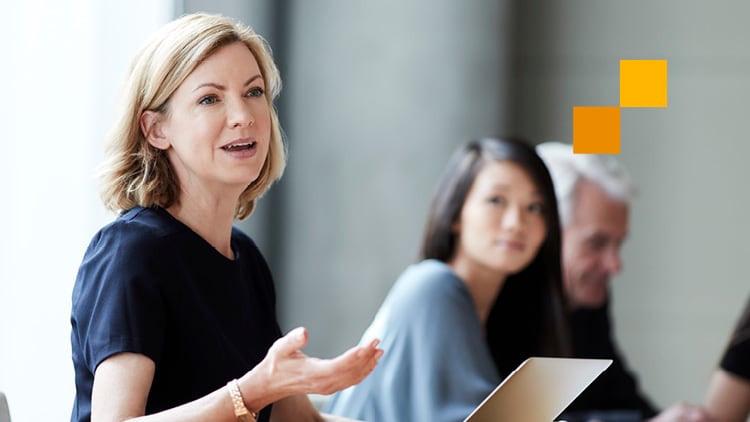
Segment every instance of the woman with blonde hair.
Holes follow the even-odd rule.
[[[282,85],[266,42],[248,27],[221,16],[194,13],[176,20],[159,30],[134,59],[127,79],[123,108],[109,138],[102,178],[102,202],[119,216],[94,236],[80,266],[72,295],[71,338],[77,391],[71,421],[118,421],[134,419],[147,421],[310,421],[323,420],[304,394],[310,393],[328,394],[360,382],[374,367],[382,352],[375,341],[349,350],[334,359],[312,359],[301,352],[308,339],[303,327],[282,336],[275,314],[275,292],[269,268],[252,239],[233,226],[235,220],[249,217],[256,201],[284,171],[285,151],[273,102]]]

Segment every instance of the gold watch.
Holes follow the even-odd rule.
[[[234,379],[228,382],[227,387],[233,404],[235,416],[239,422],[255,422],[257,419],[257,413],[250,411],[245,404],[238,385],[237,379]]]

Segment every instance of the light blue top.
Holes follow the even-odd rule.
[[[467,286],[445,263],[435,260],[427,260],[407,268],[395,283],[362,339],[361,345],[376,337],[381,339],[381,346],[385,352],[374,371],[361,383],[335,394],[326,409],[327,413],[373,422],[460,422],[496,387],[500,380],[483,333],[483,329]]]

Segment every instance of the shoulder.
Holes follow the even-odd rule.
[[[471,305],[471,297],[465,284],[445,263],[435,260],[426,260],[409,267],[401,274],[391,290],[387,299],[392,306],[404,308],[406,312],[416,312],[423,308],[433,311],[446,312],[453,308]]]
[[[235,246],[236,247],[254,256],[262,256],[262,255],[258,247],[251,237],[237,227],[232,227],[232,241]]]
[[[178,232],[179,228],[165,215],[166,211],[162,209],[138,207],[125,212],[112,222],[100,229],[92,240],[92,244],[104,241],[124,245],[149,248],[154,243],[159,243]]]
[[[138,207],[124,213],[115,220],[102,228],[94,235],[85,253],[81,267],[82,272],[93,272],[100,275],[104,272],[109,273],[123,271],[129,274],[133,274],[147,267],[159,267],[158,262],[164,262],[173,249],[171,239],[179,230],[167,216],[161,214],[167,211],[156,209]]]
[[[466,292],[466,288],[463,282],[451,269],[448,265],[440,261],[434,260],[424,260],[422,262],[409,266],[400,276],[393,287],[407,294],[434,296],[460,295]]]
[[[735,375],[737,375],[745,379],[750,379],[750,359],[747,358],[750,354],[750,301],[748,301],[742,314],[737,322],[733,333],[721,359],[720,364],[721,368]]]
[[[169,255],[174,248],[168,246],[166,239],[169,235],[168,220],[158,215],[155,210],[138,208],[126,212],[97,232],[89,244],[77,273],[73,291],[73,313],[80,319],[88,318],[94,305],[99,302],[106,303],[110,306],[114,304],[147,303],[146,298],[158,298],[160,289],[170,270]]]
[[[138,251],[143,250],[149,251],[156,249],[163,254],[169,250],[164,248],[165,244],[177,236],[186,234],[187,229],[183,224],[176,220],[163,208],[149,208],[137,207],[125,212],[100,230],[94,237],[92,243],[104,241],[121,245],[121,249]]]
[[[263,268],[265,272],[268,268],[268,265],[262,253],[252,238],[237,227],[232,227],[232,245],[235,250],[239,252],[240,258],[246,263],[255,267]]]

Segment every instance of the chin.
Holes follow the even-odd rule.
[[[606,302],[607,296],[605,295],[592,295],[582,302],[582,307],[591,309],[600,308],[604,306]]]
[[[519,260],[514,260],[511,262],[507,262],[502,265],[502,270],[507,274],[511,275],[519,273],[525,269],[531,264],[531,260],[523,260],[523,262],[519,262]]]

